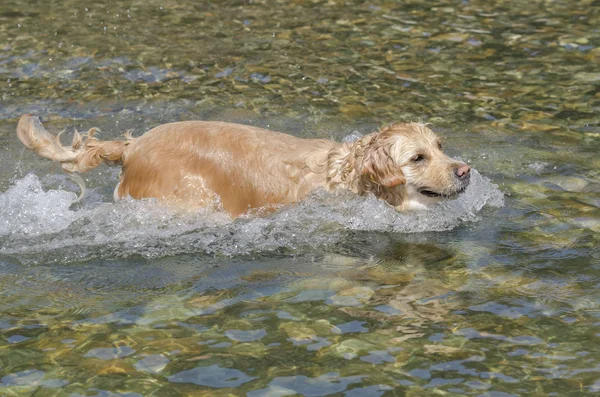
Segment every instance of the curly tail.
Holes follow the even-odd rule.
[[[55,137],[45,129],[38,117],[26,114],[21,117],[17,127],[17,136],[25,146],[41,156],[60,163],[62,168],[82,189],[77,201],[81,200],[85,192],[85,184],[79,173],[87,172],[104,162],[110,165],[121,165],[126,148],[136,140],[127,131],[124,141],[101,141],[94,137],[98,129],[93,128],[83,135],[75,131],[72,142],[70,147],[62,145],[60,141],[60,133]]]

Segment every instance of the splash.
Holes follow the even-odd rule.
[[[444,202],[428,211],[399,213],[373,196],[358,197],[350,192],[329,193],[319,190],[298,204],[285,207],[268,217],[240,218],[232,221],[225,213],[213,212],[182,214],[164,207],[152,200],[124,200],[117,203],[102,202],[96,205],[74,208],[70,205],[76,197],[74,193],[61,190],[45,190],[36,175],[30,174],[14,183],[8,190],[0,194],[0,254],[8,255],[22,262],[40,263],[83,261],[95,258],[114,258],[138,255],[151,258],[187,253],[233,256],[285,250],[295,252],[331,245],[341,241],[348,230],[402,233],[450,230],[465,222],[476,220],[478,212],[486,205],[497,207],[503,205],[503,195],[496,186],[473,169],[471,184],[459,200]]]
[[[65,229],[78,218],[79,214],[69,211],[69,206],[75,199],[74,193],[57,190],[44,191],[38,178],[33,174],[29,174],[0,195],[0,236],[12,235],[35,236],[59,231]]]

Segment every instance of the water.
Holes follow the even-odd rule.
[[[412,233],[453,229],[462,222],[475,220],[479,211],[485,205],[499,207],[503,206],[503,194],[490,181],[473,171],[472,184],[460,198],[435,207],[430,211],[401,214],[373,196],[359,197],[349,192],[331,194],[324,191],[317,191],[301,203],[283,208],[272,216],[265,218],[249,216],[234,222],[225,214],[220,212],[178,213],[151,200],[144,201],[126,200],[116,203],[96,203],[89,208],[71,209],[75,194],[64,190],[44,190],[41,181],[33,174],[29,174],[0,195],[0,238],[2,242],[0,253],[17,257],[22,262],[29,260],[43,263],[87,260],[108,255],[121,257],[142,256],[150,258],[187,253],[234,256],[262,253],[284,249],[294,252],[312,250],[320,246],[330,246],[344,240],[348,231]]]
[[[123,5],[103,0],[85,6],[73,1],[45,4],[7,0],[0,5],[0,325],[0,395],[130,396],[163,395],[333,396],[458,395],[489,396],[529,395],[590,396],[600,392],[600,253],[598,249],[600,225],[600,124],[598,104],[599,8],[589,2],[381,2],[225,2],[221,4],[165,1]],[[88,191],[83,201],[73,204],[78,188],[53,164],[23,149],[15,134],[17,120],[25,111],[41,116],[50,131],[101,128],[103,138],[113,138],[132,127],[137,135],[163,122],[196,119],[241,122],[308,137],[350,140],[393,121],[425,121],[444,138],[446,151],[474,167],[473,183],[461,198],[423,213],[399,214],[373,198],[317,191],[306,200],[265,218],[230,219],[222,213],[180,214],[149,200],[110,203],[119,169],[101,167],[86,175]]]

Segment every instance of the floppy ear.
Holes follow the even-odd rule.
[[[381,144],[376,137],[369,146],[365,149],[362,167],[362,175],[366,176],[373,182],[388,188],[407,183],[402,170],[394,162],[392,157],[389,154],[388,148],[389,144]]]

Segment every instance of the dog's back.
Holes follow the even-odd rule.
[[[54,136],[45,129],[37,117],[23,115],[17,127],[17,135],[24,145],[41,156],[60,163],[64,171],[73,177],[82,189],[81,197],[85,191],[85,185],[78,173],[86,172],[103,163],[110,165],[122,165],[121,179],[114,193],[115,201],[127,196],[138,199],[154,198],[189,209],[211,206],[223,209],[235,217],[251,209],[296,202],[316,188],[325,186],[327,153],[340,144],[326,140],[304,139],[255,127],[231,123],[194,121],[165,124],[155,128],[136,139],[127,134],[123,141],[102,141],[94,138],[95,128],[82,136],[76,130],[71,147],[60,144],[60,135]]]
[[[336,143],[324,140],[308,140],[251,126],[219,122],[190,121],[162,125],[146,133],[129,149],[124,157],[122,178],[118,191],[118,197],[130,196],[135,198],[154,197],[163,198],[171,202],[180,202],[186,207],[191,208],[217,204],[235,217],[251,208],[296,202],[313,189],[324,184],[325,176],[323,172],[314,172],[325,165],[327,153]]]

